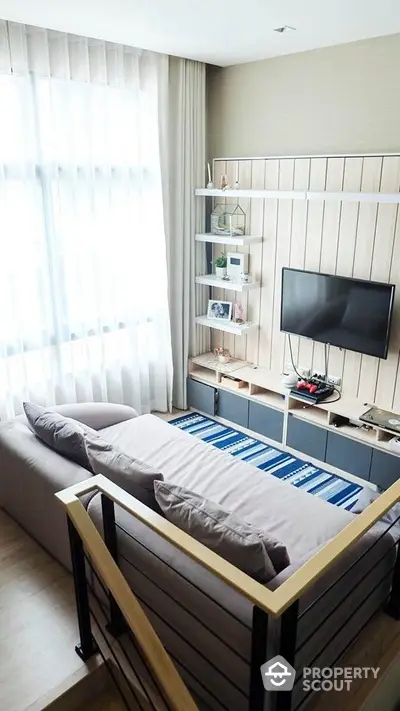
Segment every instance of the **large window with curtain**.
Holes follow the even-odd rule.
[[[167,409],[170,403],[172,370],[167,291],[167,272],[160,157],[164,105],[161,100],[168,77],[167,57],[104,42],[1,21],[0,32],[0,417],[17,415],[25,398],[44,404],[90,400],[107,400],[131,404],[142,412]]]

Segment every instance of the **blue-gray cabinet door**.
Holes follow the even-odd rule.
[[[400,478],[400,458],[394,455],[388,454],[373,448],[372,459],[370,473],[370,481],[376,484],[380,487],[384,489],[388,488]]]
[[[326,462],[342,470],[353,474],[366,480],[369,480],[372,454],[372,448],[336,433],[329,432],[328,436],[326,454]]]
[[[248,426],[248,422],[249,400],[245,397],[240,396],[226,391],[220,388],[218,398],[218,406],[217,413],[220,417],[240,425],[247,428]]]
[[[283,413],[266,406],[250,400],[249,407],[249,422],[248,426],[250,430],[257,432],[267,437],[282,443],[283,435]]]
[[[188,406],[210,415],[214,415],[216,411],[216,389],[213,387],[192,379],[193,378],[188,378],[187,383],[187,394]]]
[[[325,459],[327,439],[327,430],[304,421],[289,413],[287,435],[287,445],[292,448],[302,452],[323,462]]]

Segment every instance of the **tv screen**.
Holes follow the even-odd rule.
[[[287,268],[283,268],[282,275],[281,331],[305,337],[342,348],[381,358],[387,357],[391,321],[395,288],[393,285]]]

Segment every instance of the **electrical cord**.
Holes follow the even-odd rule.
[[[304,379],[302,375],[298,371],[294,362],[293,352],[291,338],[290,334],[287,334],[289,347],[290,356],[293,369],[296,375],[302,380]],[[332,400],[327,399],[323,401],[325,405],[337,402],[341,399],[341,392],[333,385],[333,392],[336,392],[338,396]],[[325,344],[325,372],[328,373],[328,364],[330,344]]]
[[[322,401],[324,402],[322,403],[327,404],[334,403],[340,400],[342,396],[340,391],[334,386],[333,387],[333,391],[337,393],[338,395],[339,396],[332,400],[327,399]]]
[[[296,375],[302,380],[303,378],[298,371],[294,362],[293,353],[292,347],[291,338],[290,334],[287,334],[288,338],[289,348],[291,361],[293,369]]]

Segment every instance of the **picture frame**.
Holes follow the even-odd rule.
[[[210,299],[208,302],[207,317],[211,319],[215,319],[227,321],[230,321],[232,316],[232,302],[224,301],[220,300]]]

